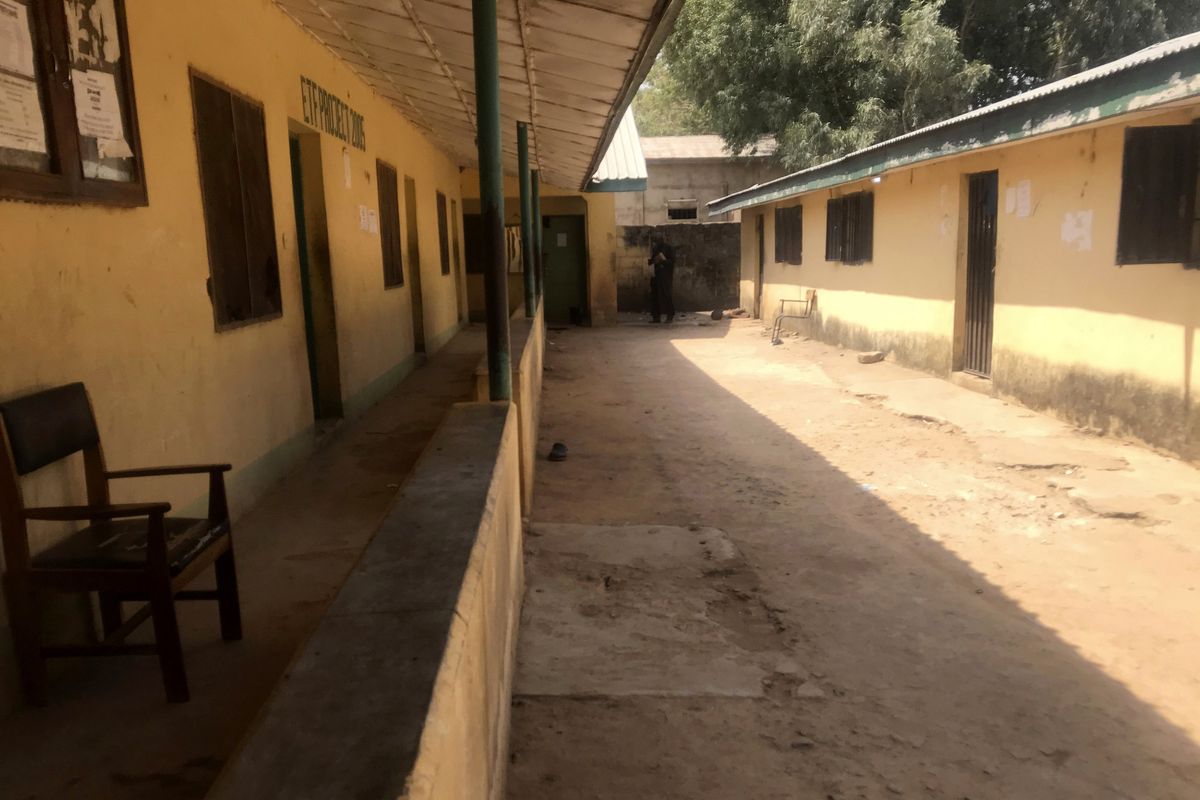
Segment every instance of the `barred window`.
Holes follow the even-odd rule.
[[[800,204],[788,207],[775,209],[775,261],[796,265],[802,264],[803,208]]]

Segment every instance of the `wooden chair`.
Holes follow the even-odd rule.
[[[91,655],[158,654],[168,701],[187,702],[189,695],[174,601],[178,600],[217,600],[223,640],[241,639],[241,622],[231,529],[223,473],[231,469],[227,463],[108,471],[88,394],[80,382],[0,403],[0,533],[5,557],[4,592],[23,689],[28,701],[38,706],[46,703],[46,658]],[[169,502],[152,502],[114,505],[110,503],[109,480],[207,473],[209,480],[208,519],[168,518]],[[98,593],[103,636],[98,644],[55,646],[42,644],[37,594],[46,591]],[[20,477],[82,451],[88,503],[83,506],[32,508],[24,506]],[[37,554],[30,553],[27,523],[34,520],[88,522],[86,526]],[[217,590],[187,591],[182,588],[209,566],[215,564]],[[145,620],[153,619],[154,645],[125,644],[126,637]],[[130,600],[145,603],[127,619],[123,619],[121,604]]]

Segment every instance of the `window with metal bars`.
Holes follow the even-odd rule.
[[[281,293],[263,109],[261,105],[194,73],[191,78],[201,192],[211,276],[208,286],[218,331],[258,320],[278,317],[282,311]]]
[[[858,192],[843,197],[830,199],[827,203],[826,248],[826,260],[854,264],[869,262],[873,257],[873,216],[874,196],[872,192]]]
[[[384,286],[390,288],[403,286],[401,235],[399,215],[398,176],[394,168],[382,161],[377,160],[377,180]]]
[[[1181,263],[1194,267],[1200,266],[1200,216],[1197,212],[1197,188],[1200,170],[1200,124],[1128,128],[1125,138],[1117,258],[1119,264]]]
[[[798,265],[802,263],[803,209],[801,205],[775,209],[775,258],[776,262]]]

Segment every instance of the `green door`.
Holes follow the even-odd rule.
[[[580,215],[563,216],[544,216],[543,221],[543,259],[545,315],[547,322],[583,324],[588,319],[586,246],[584,217]]]

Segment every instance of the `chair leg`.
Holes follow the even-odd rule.
[[[232,540],[229,549],[216,559],[215,568],[218,597],[218,606],[222,638],[227,641],[236,641],[242,639],[242,628],[236,571]]]
[[[99,608],[103,635],[106,640],[123,624],[121,602],[115,595],[102,591],[99,595]]]
[[[34,706],[44,706],[47,702],[47,680],[45,660],[41,651],[39,610],[33,590],[26,584],[6,575],[4,590],[15,654],[23,692],[27,702]]]
[[[181,641],[174,600],[172,596],[169,579],[153,587],[150,594],[156,648],[159,659],[165,691],[168,701],[174,703],[187,702],[190,698],[186,675]]]

